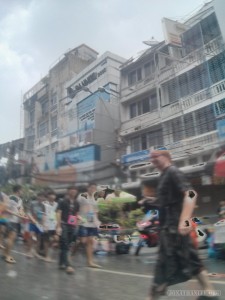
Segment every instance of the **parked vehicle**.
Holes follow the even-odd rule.
[[[198,247],[200,249],[207,248],[207,243],[208,233],[207,229],[204,229],[204,222],[200,219],[202,218],[194,217],[192,218],[193,226],[195,223],[195,229],[194,227],[195,233],[196,234],[191,233],[192,238],[194,239],[196,243],[196,247]]]
[[[144,219],[136,224],[140,235],[136,248],[135,253],[136,256],[138,256],[142,247],[146,245],[149,247],[154,247],[158,245],[159,237],[159,230],[158,211],[156,210],[151,210],[145,215]]]

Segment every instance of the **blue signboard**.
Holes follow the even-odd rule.
[[[56,161],[55,163],[56,167],[59,167],[71,165],[81,163],[93,161],[99,161],[100,159],[100,146],[96,145],[92,144],[94,145],[89,145],[82,147],[77,148],[62,152],[56,153],[55,159]]]
[[[94,128],[95,120],[95,114],[96,102],[99,101],[99,97],[100,98],[104,101],[109,101],[110,99],[110,95],[108,94],[109,93],[96,91],[96,92],[86,98],[78,103],[77,105],[78,115],[78,121],[79,131],[83,131],[89,130]],[[106,87],[105,85],[106,90],[109,89],[109,83]]]
[[[144,150],[136,152],[130,153],[132,154],[123,155],[121,158],[121,162],[124,164],[136,163],[149,160],[150,158],[150,150],[148,149],[149,150]],[[163,146],[162,147],[158,147],[154,149],[156,150],[167,150],[167,148]]]
[[[136,152],[130,154],[124,155],[121,157],[121,161],[123,164],[134,163],[144,161],[149,159],[150,154],[150,150],[144,150]]]
[[[219,139],[225,139],[225,119],[224,119],[217,121],[217,127]]]

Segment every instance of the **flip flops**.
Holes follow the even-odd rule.
[[[14,258],[10,256],[8,257],[6,257],[4,258],[5,262],[12,264],[15,264],[16,262]]]
[[[99,265],[92,263],[93,264],[89,264],[88,267],[91,268],[101,269],[102,267]]]

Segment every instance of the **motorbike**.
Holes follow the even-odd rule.
[[[159,215],[158,210],[150,210],[145,216],[143,220],[138,222],[137,223],[136,225],[140,234],[139,239],[136,246],[135,255],[138,256],[142,247],[146,245],[149,247],[154,247],[158,245],[159,239],[159,220],[158,222]]]

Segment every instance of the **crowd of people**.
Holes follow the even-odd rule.
[[[22,199],[22,186],[18,185],[13,186],[13,194],[9,196],[1,192],[0,195],[0,245],[5,262],[12,264],[16,262],[12,254],[12,250],[17,236],[21,234],[21,227],[23,232],[23,238],[26,243],[26,254],[28,258],[36,257],[47,262],[53,261],[50,255],[50,249],[58,244],[59,250],[59,268],[70,274],[74,273],[74,269],[71,265],[71,258],[75,253],[79,243],[86,247],[87,265],[93,268],[100,268],[100,266],[94,263],[93,256],[93,247],[94,239],[98,234],[98,228],[100,224],[98,217],[98,208],[95,196],[97,189],[96,183],[90,183],[85,193],[79,194],[79,189],[75,186],[70,186],[63,198],[56,202],[56,195],[53,190],[46,190],[37,194],[36,200],[31,202],[29,209],[25,212]]]
[[[22,190],[21,186],[16,185],[13,189],[13,195],[7,196],[1,192],[0,197],[0,218],[1,238],[0,242],[6,263],[16,263],[11,253],[21,222],[26,223],[28,236],[27,243],[27,257],[35,256],[50,262],[49,249],[52,243],[59,241],[59,268],[70,274],[74,273],[70,257],[75,254],[79,243],[85,246],[88,266],[94,268],[100,268],[93,260],[93,247],[94,237],[98,235],[98,228],[100,224],[98,217],[98,202],[95,196],[97,189],[96,184],[89,184],[85,193],[80,194],[76,186],[68,187],[65,197],[56,203],[54,191],[38,194],[36,201],[32,202],[29,210],[25,214],[21,198]],[[158,258],[156,264],[152,285],[149,291],[148,300],[155,300],[164,295],[169,286],[187,281],[194,276],[198,279],[204,293],[198,297],[199,300],[208,299],[219,300],[209,280],[206,269],[199,258],[196,248],[190,235],[192,229],[190,220],[196,203],[197,195],[181,171],[172,165],[171,154],[166,150],[151,151],[151,162],[161,172],[156,193],[144,188],[143,193],[146,201],[150,204],[159,207],[159,221],[160,225]],[[100,197],[109,200],[114,197],[119,197],[116,190],[112,196],[101,195]],[[40,256],[40,248],[43,252],[43,257]],[[74,249],[69,247],[74,242]],[[140,204],[144,205],[143,200]]]

